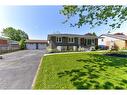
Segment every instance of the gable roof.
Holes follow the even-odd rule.
[[[123,35],[111,34],[103,34],[99,37],[104,36],[105,36],[118,39],[123,40],[127,40],[127,35]]]

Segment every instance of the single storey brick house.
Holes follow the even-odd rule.
[[[125,49],[126,48],[127,50],[127,35],[126,35],[122,33],[117,33],[113,34],[103,34],[99,37],[98,42],[100,48],[105,49],[109,49],[117,47],[117,48],[121,49]]]
[[[94,48],[98,45],[98,41],[97,36],[95,36],[89,33],[88,33],[84,35],[72,34],[49,34],[48,37],[49,45],[49,49],[53,50],[64,51],[80,51],[89,50],[96,49]]]

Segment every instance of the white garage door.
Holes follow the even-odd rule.
[[[38,49],[41,50],[46,49],[47,45],[45,44],[26,44],[26,49],[30,50],[34,50]]]
[[[45,44],[38,44],[38,49],[41,50],[46,49],[47,45]]]
[[[26,44],[26,49],[31,50],[35,50],[36,48],[36,44]]]

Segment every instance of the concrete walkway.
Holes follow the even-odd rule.
[[[68,54],[79,53],[90,52],[92,51],[83,51],[81,52],[66,52],[54,53],[44,54],[44,56],[52,55],[61,54]]]

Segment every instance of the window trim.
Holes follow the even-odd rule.
[[[62,37],[56,37],[56,42],[58,43],[62,43]],[[61,40],[60,41],[60,39],[61,39]]]
[[[74,37],[68,37],[68,43],[74,43],[75,41],[74,42]],[[70,40],[69,41],[69,39],[70,39]],[[73,40],[72,41],[72,39],[73,39]]]

